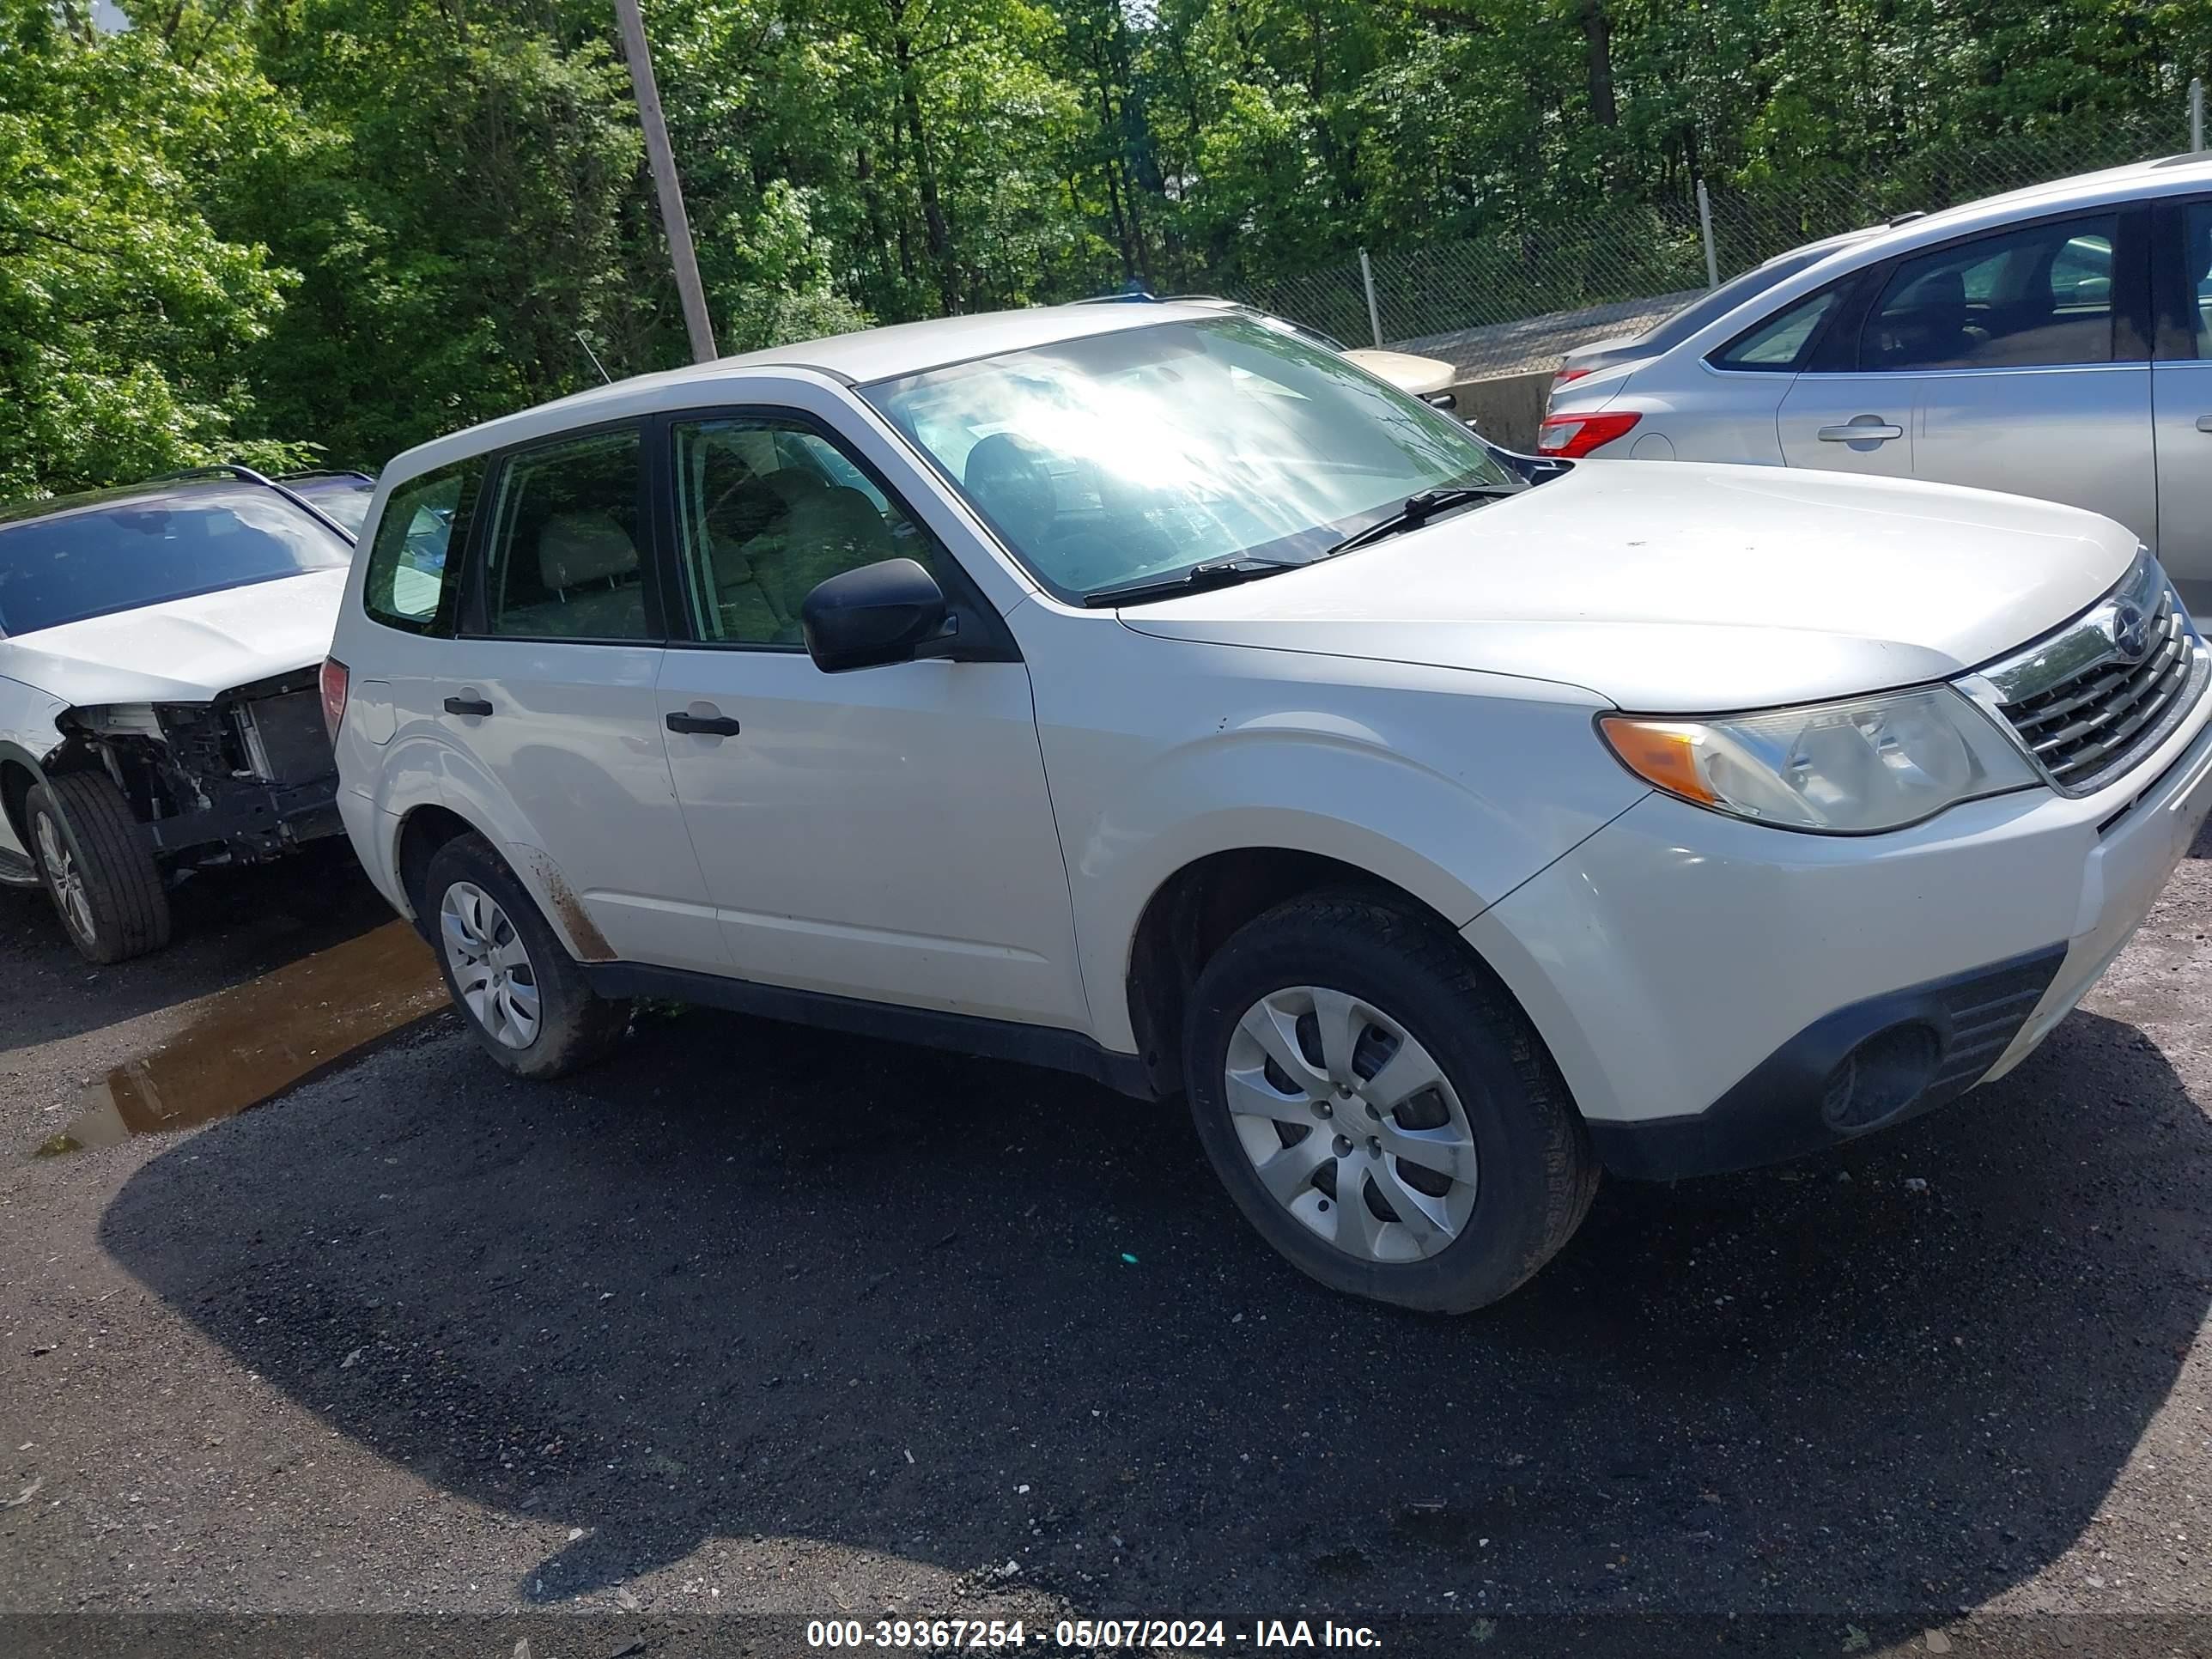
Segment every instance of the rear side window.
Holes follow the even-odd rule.
[[[1868,317],[1860,340],[1860,368],[1875,371],[2097,364],[2113,362],[2113,256],[2116,216],[2104,215],[2032,226],[1944,248],[1899,263]]]
[[[1716,367],[1733,370],[1792,371],[1801,367],[1819,327],[1835,305],[1843,286],[1838,283],[1806,296],[1769,316],[1724,347],[1711,359]]]
[[[461,557],[483,471],[481,458],[430,471],[395,487],[387,500],[368,554],[364,586],[364,607],[371,619],[397,629],[442,637],[453,635],[459,609]]]
[[[592,434],[519,453],[508,461],[501,475],[485,562],[483,605],[486,631],[490,635],[558,640],[640,641],[658,637],[648,622],[641,558],[641,434],[634,428]]]

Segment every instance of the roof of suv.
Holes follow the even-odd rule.
[[[382,477],[398,481],[441,464],[532,436],[668,405],[669,392],[692,385],[709,385],[738,369],[778,368],[813,370],[857,386],[1010,351],[1176,321],[1218,320],[1224,302],[1164,301],[1142,304],[1085,303],[978,313],[884,326],[793,343],[616,381],[448,434],[408,451],[383,468]]]
[[[0,527],[50,518],[58,518],[100,507],[124,504],[182,502],[210,494],[235,492],[243,480],[233,475],[160,478],[131,484],[108,487],[56,496],[0,502]]]

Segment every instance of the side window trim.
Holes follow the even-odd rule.
[[[2112,360],[2114,366],[2146,365],[2153,359],[2155,324],[2150,266],[2153,251],[2149,204],[2139,202],[2118,205],[2112,264],[2113,300]]]
[[[1868,289],[1852,301],[1863,301],[1848,337],[1849,349],[1822,354],[1829,360],[1818,365],[1819,372],[1911,375],[1963,373],[2031,372],[2046,368],[2127,367],[2147,360],[2145,322],[2148,306],[2148,273],[2142,256],[2143,227],[2141,204],[2124,202],[2073,207],[1974,231],[1957,237],[1903,251],[1867,270]],[[1900,266],[2050,226],[2102,216],[2114,220],[2111,354],[2104,362],[2059,364],[1915,366],[1885,368],[1863,364],[1863,334],[1881,297]],[[2124,347],[2136,351],[2134,356],[2124,355]]]
[[[1862,268],[1847,279],[1848,286],[1811,344],[1800,373],[1822,374],[1855,374],[1860,373],[1857,364],[1857,343],[1867,317],[1900,260],[1893,257]]]
[[[465,568],[457,637],[472,641],[569,645],[662,646],[672,637],[662,598],[659,560],[653,549],[659,539],[653,517],[653,419],[633,416],[560,430],[489,453],[485,458],[487,470],[478,489],[480,507],[471,526],[471,556]],[[635,472],[637,522],[646,544],[639,548],[639,564],[646,635],[641,638],[572,637],[491,632],[487,583],[502,491],[512,467],[535,454],[577,441],[627,432],[638,436],[640,455]]]
[[[872,484],[887,502],[927,538],[939,561],[938,578],[967,635],[957,657],[964,661],[1020,661],[1021,655],[1002,617],[951,550],[880,470],[824,420],[805,410],[789,405],[744,404],[701,406],[663,412],[650,422],[647,441],[652,452],[646,471],[655,481],[650,519],[654,532],[655,558],[671,599],[666,641],[671,649],[728,651],[787,656],[805,655],[805,647],[761,641],[702,639],[695,624],[696,608],[706,600],[684,550],[679,478],[675,463],[676,428],[724,421],[751,420],[784,424],[825,442]]]

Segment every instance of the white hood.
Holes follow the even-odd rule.
[[[1761,467],[1587,460],[1558,480],[1316,566],[1230,588],[1123,609],[1126,626],[1166,637],[1477,670],[1582,685],[1631,710],[1717,713],[1946,679],[2011,650],[2086,608],[2121,578],[2136,550],[2136,538],[2114,521],[2080,510],[1990,492]]]
[[[223,691],[319,663],[328,653],[348,571],[341,566],[119,612],[0,640],[0,675],[37,688],[75,707],[153,702],[204,702]]]

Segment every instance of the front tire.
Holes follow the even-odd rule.
[[[520,883],[483,837],[470,833],[447,842],[430,860],[417,906],[440,959],[453,1004],[480,1045],[504,1069],[523,1078],[550,1080],[583,1068],[605,1057],[617,1042],[630,1021],[630,1003],[599,997]]]
[[[55,775],[32,787],[25,801],[30,848],[48,895],[72,943],[88,962],[110,965],[166,946],[171,936],[171,911],[145,830],[134,817],[122,793],[105,773],[86,772]]]
[[[1200,973],[1186,1022],[1186,1078],[1199,1137],[1237,1206],[1276,1249],[1316,1280],[1340,1291],[1417,1310],[1462,1314],[1498,1301],[1540,1269],[1573,1236],[1594,1197],[1599,1175],[1584,1127],[1540,1039],[1513,1000],[1455,937],[1430,918],[1376,896],[1351,892],[1302,896],[1267,913],[1233,935]]]

